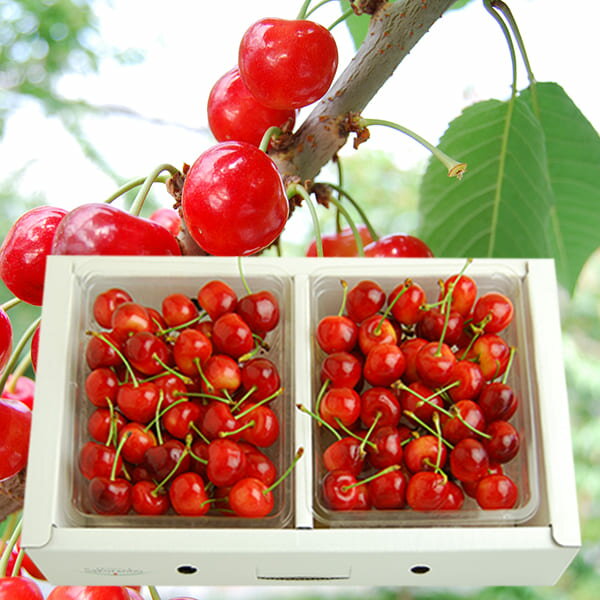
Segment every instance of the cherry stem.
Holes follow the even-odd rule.
[[[338,24],[344,21],[352,15],[355,13],[351,7],[350,9],[348,9],[329,26],[326,28],[330,31],[334,29]]]
[[[319,221],[316,210],[310,197],[310,195],[304,187],[296,182],[288,186],[286,190],[286,197],[289,199],[296,195],[300,195],[305,200],[310,212],[313,224],[313,229],[315,237],[316,251],[317,256],[321,258],[324,256],[323,249],[323,245]]]
[[[330,430],[338,440],[341,440],[342,438],[337,430],[315,413],[311,411],[306,407],[302,404],[297,404],[296,407],[302,412],[309,415],[316,421]]]
[[[341,280],[340,283],[341,283],[343,292],[341,305],[337,315],[339,317],[343,315],[345,310],[347,298],[348,288],[348,284],[345,280]]]
[[[149,585],[147,586],[151,597],[151,600],[161,600],[161,598],[155,586]]]
[[[13,307],[21,303],[22,301],[20,298],[14,297],[0,305],[0,310],[4,311],[5,312],[12,308]]]
[[[106,398],[109,410],[109,433],[106,441],[104,446],[109,447],[113,442],[114,439],[116,444],[117,431],[116,430],[116,418],[113,402],[108,398]]]
[[[191,430],[195,432],[204,443],[210,444],[210,441],[198,427],[193,421],[191,421],[189,426]]]
[[[208,464],[208,460],[201,457],[197,455],[189,448],[189,454],[192,459],[205,465]]]
[[[378,478],[391,472],[399,470],[401,468],[400,465],[394,464],[366,478],[349,485],[343,486],[340,488],[344,493],[348,490],[370,482]]]
[[[121,453],[123,447],[125,443],[130,436],[132,432],[127,432],[121,439],[119,442],[115,452],[115,455],[112,466],[109,479],[110,481],[114,481],[116,477],[116,473],[117,469],[118,459]]]
[[[407,391],[418,398],[423,402],[431,406],[435,409],[438,410],[447,416],[451,418],[454,416],[448,410],[435,404],[431,400],[432,397],[438,396],[441,392],[446,390],[459,384],[460,382],[457,381],[450,384],[441,390],[435,392],[428,397],[425,397],[408,386],[407,386],[402,382],[400,381],[395,384],[395,388]]]
[[[160,424],[160,415],[162,407],[164,400],[164,392],[161,388],[159,395],[159,399],[157,403],[154,422],[155,420],[156,426],[157,440],[160,446],[163,442],[163,438]]]
[[[183,374],[167,365],[155,352],[152,357],[156,362],[168,372],[177,377],[185,384],[189,385],[193,383],[192,379]]]
[[[236,420],[244,416],[245,416],[258,407],[267,403],[279,396],[283,393],[284,389],[285,388],[281,387],[269,396],[265,398],[254,404],[250,407],[244,411],[234,416]]]
[[[253,428],[256,424],[255,420],[251,420],[246,423],[235,430],[221,431],[217,434],[219,438],[224,438],[228,437],[232,435],[236,435],[248,429]]]
[[[306,18],[308,13],[307,13],[311,0],[304,0],[297,17],[298,20]]]
[[[352,205],[359,214],[364,224],[367,228],[371,236],[374,241],[378,240],[380,236],[377,233],[369,219],[366,213],[361,206],[355,199],[355,198],[346,191],[341,185],[337,185],[329,182],[323,183],[323,184],[337,191],[347,199]]]
[[[147,177],[139,177],[124,184],[120,187],[110,196],[103,201],[103,203],[111,203],[118,198],[129,191],[143,184]],[[169,177],[164,176],[155,178],[155,181],[158,182],[165,183]]]
[[[439,413],[435,412],[432,416],[433,421],[435,426],[436,435],[438,442],[437,452],[436,457],[435,470],[438,471],[440,470],[442,452],[443,444],[442,446],[443,438],[440,423]]]
[[[17,577],[19,574],[25,554],[24,548],[20,548],[16,557],[13,567],[11,575],[13,577]]]
[[[377,424],[382,415],[381,411],[377,413],[373,422],[366,433],[359,447],[359,454],[363,456],[365,452],[364,448],[367,443],[369,443],[369,439],[368,439],[371,435]],[[378,447],[371,442],[370,443],[376,448]]]
[[[304,453],[304,448],[300,447],[296,452],[295,456],[292,462],[281,476],[270,486],[264,490],[263,489],[263,494],[267,495],[266,494],[274,490],[292,471],[295,467],[298,461],[300,460]]]
[[[176,391],[172,394],[175,396],[196,397],[219,401],[229,405],[233,404],[231,399],[211,394],[200,392],[184,392]]]
[[[466,427],[470,430],[477,434],[486,439],[491,439],[492,436],[476,428],[466,421],[460,412],[460,410],[456,410],[454,416]]]
[[[377,336],[381,335],[381,330],[384,322],[391,312],[393,307],[399,299],[409,288],[412,283],[410,279],[405,280],[403,289],[396,295],[391,303],[389,303],[381,317],[381,318],[377,325],[373,330],[373,334]]]
[[[3,550],[0,560],[0,578],[6,576],[6,572],[9,560],[13,549],[21,533],[22,527],[22,517],[20,517],[14,526],[10,535],[7,540],[6,545]]]
[[[250,351],[244,354],[238,358],[238,363],[242,363],[252,359],[260,352],[263,347],[261,341],[257,340],[253,349]]]
[[[193,363],[195,364],[198,371],[199,375],[206,386],[208,390],[212,391],[215,389],[213,385],[206,377],[204,373],[201,365],[200,360],[197,356],[193,359]]]
[[[19,378],[24,375],[31,363],[31,353],[27,353],[12,372],[12,376],[5,386],[4,390],[11,393],[15,391]]]
[[[430,433],[436,436],[436,431],[432,428],[425,422],[418,417],[417,417],[415,413],[409,410],[404,410],[403,413],[422,427]],[[442,437],[442,441],[447,445],[449,449],[453,449],[453,445]]]
[[[183,398],[175,401],[162,410],[148,423],[144,429],[144,431],[149,431],[154,425],[158,423],[161,418],[172,408],[187,401],[187,398]]]
[[[372,125],[377,125],[386,126],[401,132],[407,135],[422,145],[427,149],[447,168],[449,177],[456,177],[461,180],[467,168],[467,163],[459,162],[447,155],[438,148],[423,138],[413,131],[399,124],[390,121],[377,119],[370,119],[360,118],[360,124],[364,127],[368,127]]]
[[[321,0],[321,1],[317,3],[314,7],[307,11],[303,18],[306,18],[316,11],[317,9],[326,4],[335,0]],[[307,3],[310,4],[310,1]]]
[[[206,311],[202,311],[202,312],[192,319],[182,324],[164,329],[159,330],[156,334],[157,336],[161,336],[171,332],[180,330],[188,327],[201,320],[207,315]]]
[[[155,168],[146,178],[142,186],[136,196],[130,209],[130,214],[138,216],[141,212],[144,202],[147,197],[151,187],[157,180],[160,174],[164,171],[168,171],[173,176],[179,174],[179,171],[172,165],[165,163]]]
[[[235,412],[258,388],[256,385],[253,385],[231,408],[231,413]]]
[[[178,458],[174,467],[160,483],[156,485],[155,489],[150,492],[152,496],[156,497],[169,480],[172,478],[179,468],[185,457],[189,454],[190,450],[186,443],[186,446]]]
[[[102,333],[94,331],[88,331],[87,334],[96,337],[102,341],[115,351],[117,355],[122,361],[127,371],[131,378],[134,387],[139,387],[139,382],[129,362],[117,346],[116,346],[103,335]]]
[[[242,257],[238,255],[237,259],[238,269],[241,281],[242,281],[243,286],[246,291],[248,295],[249,295],[253,294],[249,286],[245,277],[244,272],[242,265]]]
[[[344,217],[351,229],[357,246],[357,252],[359,256],[364,257],[364,245],[356,224],[350,214],[340,202],[335,197],[330,197],[329,200]]]
[[[504,384],[506,384],[508,378],[509,372],[512,366],[513,360],[516,352],[516,348],[513,346],[510,347],[510,352],[508,361],[507,366],[503,375],[501,382]]]
[[[33,336],[41,318],[37,317],[29,326],[23,334],[15,346],[13,351],[6,364],[4,370],[0,376],[0,393],[4,388],[9,376],[16,366],[21,353],[29,340]]]
[[[272,138],[281,135],[282,131],[279,127],[275,126],[271,126],[264,132],[263,136],[259,145],[259,149],[266,153]]]
[[[336,421],[340,429],[350,437],[360,441],[362,446],[363,442],[368,445],[374,449],[378,449],[377,448],[376,444],[368,440],[368,435],[362,437],[355,433],[347,427],[345,425],[338,417]]]
[[[330,379],[326,379],[323,383],[320,389],[315,402],[315,412],[319,414],[320,408],[320,406],[322,399],[326,392],[331,382],[331,380]]]

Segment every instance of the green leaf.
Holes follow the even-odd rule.
[[[370,16],[366,14],[360,15],[353,14],[347,18],[345,22],[352,38],[356,49],[361,45],[367,34],[370,21]],[[350,2],[347,0],[340,0],[343,13],[350,8]]]
[[[449,180],[445,168],[435,160],[430,161],[421,185],[421,201],[422,224],[420,234],[438,256],[472,257],[546,257],[551,255],[551,245],[548,234],[551,209],[554,201],[548,174],[543,131],[533,112],[526,102],[502,102],[498,100],[489,100],[470,106],[452,122],[440,142],[440,149],[454,158],[467,163],[468,169],[462,181]]]
[[[455,10],[460,9],[469,4],[473,2],[473,0],[458,0],[450,6],[448,10]]]
[[[589,257],[600,245],[600,137],[593,127],[561,87],[554,83],[537,83],[536,87],[537,103],[539,110],[539,119],[545,135],[547,166],[555,200],[555,209],[551,215],[552,236],[559,280],[571,293],[575,287],[580,271]],[[528,87],[517,101],[530,105],[538,115],[536,105],[532,103],[532,91]]]

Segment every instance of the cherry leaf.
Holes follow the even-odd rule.
[[[544,134],[541,125],[526,102],[488,100],[470,106],[450,124],[439,145],[440,149],[457,160],[468,163],[467,171],[462,181],[449,179],[445,168],[435,160],[431,160],[422,181],[420,193],[422,224],[420,235],[437,256],[490,257],[551,257],[551,243],[549,237],[551,211],[554,201],[548,173]]]
[[[600,245],[598,234],[600,227],[600,137],[593,127],[561,87],[554,83],[537,83],[534,92],[529,88],[520,95],[519,101],[530,105],[538,117],[544,132],[546,145],[547,165],[555,201],[555,208],[551,216],[552,238],[559,280],[571,293],[575,287],[579,273],[589,257]]]

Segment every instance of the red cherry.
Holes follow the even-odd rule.
[[[156,437],[152,431],[145,428],[142,424],[135,422],[131,422],[120,429],[118,438],[119,442],[124,438],[126,439],[121,448],[121,456],[128,462],[134,464],[141,464],[144,460],[147,449],[157,446],[157,441]]]
[[[296,111],[292,109],[281,110],[270,108],[258,102],[245,85],[240,76],[239,69],[235,67],[226,73],[214,84],[209,95],[207,109],[209,126],[215,138],[220,142],[231,140],[247,142],[256,146],[260,145],[263,136],[269,127],[274,126],[292,131],[295,121]]]
[[[149,481],[139,481],[132,486],[131,494],[132,508],[136,513],[146,515],[161,515],[166,513],[170,507],[170,502],[167,493],[163,491],[153,493],[157,487],[156,483]]]
[[[240,386],[241,382],[241,372],[238,363],[232,358],[223,354],[213,354],[206,362],[203,367],[204,376],[208,384],[202,382],[202,387],[205,392],[214,394],[226,390],[231,393],[235,392]]]
[[[15,382],[14,379],[14,375],[12,374],[8,376],[6,385],[2,391],[0,398],[20,402],[26,405],[29,409],[33,409],[35,386],[35,381],[26,376],[19,376]]]
[[[28,455],[31,424],[31,410],[21,402],[0,399],[0,482],[17,474],[26,466]]]
[[[383,474],[368,482],[367,484],[369,497],[373,507],[379,509],[399,509],[404,507],[406,502],[407,478],[405,474],[397,469]]]
[[[110,332],[104,332],[100,335],[93,335],[88,341],[86,347],[86,362],[90,369],[95,370],[101,367],[109,367],[118,366],[123,364],[122,358],[119,355],[116,350],[120,350],[120,343]]]
[[[346,427],[350,427],[359,419],[361,406],[360,397],[354,389],[345,387],[341,388],[331,388],[326,392],[321,401],[319,409],[320,417],[331,426],[335,428],[340,428],[338,420]]]
[[[46,264],[46,258],[51,251],[53,239],[59,225],[67,213],[64,209],[47,206],[42,206],[30,210],[25,213],[11,226],[0,247],[0,277],[8,289],[17,297],[30,304],[41,306],[43,293]]]
[[[201,516],[207,513],[210,507],[203,479],[199,474],[192,472],[185,472],[175,478],[169,488],[169,498],[172,506],[177,514],[188,516]]]
[[[401,408],[397,397],[388,388],[377,386],[369,389],[362,393],[361,398],[361,407],[360,418],[364,427],[369,428],[377,420],[377,427],[387,426],[385,425],[397,426],[401,417]]]
[[[372,385],[377,386],[389,386],[400,378],[404,371],[406,362],[403,354],[399,347],[393,344],[378,344],[371,348],[367,355],[363,369],[364,378]]]
[[[244,389],[248,392],[254,390],[248,398],[254,401],[258,401],[267,398],[276,392],[281,386],[281,379],[276,365],[269,359],[262,357],[250,359],[241,366],[241,382]]]
[[[390,426],[383,426],[375,429],[370,441],[375,444],[375,449],[371,446],[367,446],[367,453],[370,464],[377,469],[381,469],[396,464],[401,464],[403,457],[403,443],[410,435],[409,430],[405,427],[398,428]]]
[[[122,471],[122,461],[121,456],[117,456],[114,447],[101,444],[96,442],[88,441],[81,447],[78,459],[78,463],[80,471],[85,478],[90,480],[97,476],[109,478],[111,474],[115,460],[117,461],[116,472],[117,477]]]
[[[156,446],[150,448],[145,452],[143,465],[148,470],[152,478],[157,481],[161,481],[166,478],[179,462],[179,466],[176,471],[174,477],[183,473],[189,470],[190,458],[186,451],[184,444],[180,441],[175,439],[170,439]],[[186,454],[181,458],[184,453]]]
[[[91,371],[86,378],[85,383],[85,387],[86,395],[92,404],[99,407],[108,407],[109,402],[115,403],[119,385],[119,381],[115,373],[111,369],[104,367],[100,367]]]
[[[474,399],[478,397],[484,385],[484,378],[478,365],[468,360],[458,360],[455,364],[452,370],[452,374],[450,380],[453,382],[459,382],[459,385],[450,388],[448,392],[452,400],[456,401],[462,399]]]
[[[162,391],[163,398],[161,406],[163,409],[169,406],[178,400],[182,399],[187,394],[188,390],[186,385],[179,376],[169,373],[153,380],[153,381],[159,391],[159,398]]]
[[[520,445],[520,437],[518,432],[513,425],[505,421],[496,420],[488,425],[486,432],[492,438],[484,440],[484,446],[487,451],[491,461],[499,463],[505,463],[510,461],[517,455]]]
[[[443,501],[438,510],[460,510],[464,503],[464,494],[461,488],[455,483],[449,480],[447,484],[448,490],[448,495],[444,501]]]
[[[518,489],[515,483],[508,476],[497,474],[495,475],[489,475],[481,479],[477,487],[476,496],[477,502],[482,509],[511,509],[516,505],[518,498]]]
[[[349,290],[347,298],[346,310],[349,318],[359,325],[366,319],[377,313],[382,308],[385,303],[386,295],[382,288],[375,282],[368,280],[363,280],[358,283]]]
[[[324,478],[322,484],[322,490],[325,503],[328,507],[337,510],[352,510],[355,506],[358,499],[358,493],[356,485],[358,483],[356,478],[350,471],[340,470],[334,470],[327,473]]]
[[[436,407],[444,408],[444,402],[441,396],[432,389],[419,381],[410,384],[407,389],[403,390],[400,396],[400,400],[403,411],[408,411],[414,413],[419,419],[428,423],[433,423],[433,412],[439,412]]]
[[[245,296],[239,299],[237,306],[236,311],[253,332],[261,336],[274,329],[279,322],[280,316],[280,310],[277,298],[269,291],[263,290]]]
[[[352,437],[346,437],[337,440],[328,446],[324,451],[322,457],[325,468],[329,471],[341,470],[350,471],[353,475],[358,476],[362,470],[364,465],[364,454],[360,450],[360,441]]]
[[[44,600],[44,596],[36,583],[28,578],[18,576],[14,577],[7,576],[5,577],[0,577],[0,600]]]
[[[512,387],[505,383],[499,382],[494,382],[486,383],[481,392],[478,399],[478,403],[487,421],[490,422],[497,420],[501,420],[508,421],[514,414],[518,406],[518,399]]]
[[[404,451],[403,455],[404,463],[409,470],[413,473],[421,471],[432,471],[436,469],[436,465],[440,468],[444,468],[447,458],[447,451],[445,445],[441,443],[438,437],[433,435],[424,435],[412,440],[404,446]]]
[[[421,347],[425,345],[427,341],[421,338],[416,337],[414,338],[410,338],[402,342],[399,346],[405,356],[406,364],[405,370],[403,376],[403,381],[408,384],[417,381],[419,378],[416,367],[416,356]]]
[[[132,302],[133,300],[129,293],[119,288],[111,288],[97,295],[93,304],[93,312],[96,322],[102,327],[108,329],[112,327],[112,315],[117,306],[125,302]]]
[[[198,366],[198,362],[202,366],[208,359],[212,353],[213,349],[212,342],[201,332],[196,329],[187,328],[182,331],[177,338],[173,347],[173,358],[179,370],[186,375],[195,376],[199,375]]]
[[[272,18],[265,18],[255,23],[244,33],[240,45],[238,59],[240,74],[245,84],[255,98],[264,105],[280,110],[300,108],[318,100],[327,92],[334,78],[338,62],[337,44],[329,31],[319,24],[306,20],[291,20]]]
[[[221,280],[212,280],[203,285],[198,292],[197,297],[199,303],[202,309],[208,313],[211,320],[215,320],[223,314],[229,312],[233,312],[237,305],[237,296],[231,287]]]
[[[512,320],[514,310],[512,303],[509,298],[502,294],[491,292],[481,296],[476,302],[473,311],[473,319],[474,323],[481,323],[485,319],[489,319],[484,326],[484,330],[488,333],[497,333],[506,328]]]
[[[267,516],[274,509],[274,501],[272,493],[264,482],[259,479],[250,477],[244,477],[234,484],[229,493],[229,504],[232,510],[239,516],[250,518],[259,518]]]
[[[160,397],[159,389],[151,380],[137,385],[130,383],[126,383],[120,386],[117,396],[117,404],[121,412],[130,420],[145,424],[152,420],[156,414],[156,410]]]
[[[48,596],[47,600],[132,600],[128,592],[129,588],[112,586],[58,586],[53,588]],[[138,600],[134,597],[133,600]]]
[[[210,402],[202,418],[202,431],[209,440],[219,439],[219,433],[227,433],[239,430],[239,424],[232,414],[229,406],[222,402],[217,400]],[[229,439],[239,439],[240,433],[233,436],[229,436]]]
[[[254,254],[270,245],[278,238],[288,220],[289,206],[281,176],[273,160],[256,147],[243,142],[222,142],[204,152],[194,163],[187,173],[182,194],[183,218],[190,234],[196,243],[209,254],[237,256]]]
[[[419,376],[426,385],[435,387],[447,385],[451,378],[453,368],[456,362],[456,357],[445,343],[429,342],[418,351],[415,361],[417,372]]]
[[[453,444],[457,444],[460,440],[468,437],[478,439],[478,432],[484,433],[486,423],[482,412],[477,403],[471,400],[460,400],[451,407],[450,412],[453,416],[442,415],[441,419],[442,425],[442,432],[445,439]]]
[[[112,327],[112,334],[114,338],[120,341],[124,341],[131,334],[143,331],[148,332],[153,332],[154,326],[151,317],[147,309],[139,303],[133,302],[123,302],[117,306],[113,312],[111,323]]]
[[[88,491],[90,500],[92,507],[98,514],[107,515],[123,515],[128,513],[131,508],[131,483],[125,479],[121,478],[112,479],[108,477],[97,476],[89,481]]]
[[[446,321],[446,314],[441,312],[438,308],[432,308],[424,312],[417,326],[417,334],[418,336],[431,341],[440,339],[444,332],[444,341],[451,346],[457,343],[463,334],[463,328],[464,320],[461,314],[455,311],[451,311]]]
[[[375,345],[382,344],[395,344],[397,340],[397,335],[395,330],[390,321],[376,314],[366,318],[359,327],[358,338],[359,345],[362,353],[366,355]]]
[[[472,438],[465,438],[457,443],[450,453],[450,466],[452,474],[461,481],[467,482],[471,482],[479,480],[486,474],[489,467],[489,456],[482,443]]]
[[[244,430],[242,434],[243,439],[252,444],[259,447],[268,447],[274,444],[278,440],[280,428],[278,419],[275,412],[269,407],[265,405],[254,405],[250,402],[246,402],[239,408],[243,412],[250,410],[246,415],[238,417],[240,427],[250,424],[252,425]]]
[[[277,477],[277,470],[272,460],[265,454],[250,444],[243,442],[237,443],[242,449],[246,456],[246,467],[244,477],[251,477],[259,479],[268,486],[272,485],[275,481]]]
[[[445,502],[450,492],[447,477],[438,472],[432,471],[419,471],[413,475],[410,479],[407,487],[406,496],[407,503],[413,510],[424,511],[438,510]]]
[[[159,224],[165,228],[172,235],[176,237],[179,233],[181,229],[181,218],[175,209],[164,207],[156,210],[149,216],[149,220]]]
[[[180,256],[181,251],[176,239],[162,226],[148,219],[133,215],[112,205],[103,203],[92,203],[79,206],[72,210],[63,218],[56,231],[52,245],[51,253],[61,255],[157,255]]]
[[[456,274],[449,277],[444,281],[440,292],[438,300],[442,300],[448,291],[450,283],[454,285],[452,293],[452,298],[449,310],[459,312],[463,317],[467,317],[470,313],[476,299],[477,293],[477,285],[473,279],[465,275],[460,275]]]
[[[424,258],[433,257],[433,253],[423,241],[413,236],[405,234],[390,234],[380,238],[365,247],[365,255],[368,257],[379,257],[383,258],[390,257],[401,257]]]
[[[462,488],[467,495],[475,499],[478,485],[480,480],[472,482],[461,482]],[[490,463],[487,471],[485,476],[492,475],[503,475],[504,473],[502,465],[497,463]]]
[[[322,362],[321,369],[321,382],[329,380],[332,387],[348,387],[355,388],[361,379],[362,369],[360,362],[356,356],[346,352],[339,352],[328,355]]]
[[[388,305],[392,304],[391,313],[395,320],[403,325],[410,326],[416,324],[422,319],[425,312],[422,308],[426,300],[426,296],[422,287],[417,284],[411,282],[408,286],[404,283],[399,285],[393,289],[388,298]],[[396,297],[401,293],[400,297],[396,301]]]
[[[163,298],[161,306],[161,310],[164,320],[168,327],[177,327],[185,324],[194,319],[198,316],[198,310],[190,298],[183,294],[179,293],[173,293]]]
[[[170,351],[166,344],[162,339],[147,331],[140,331],[128,337],[123,346],[123,353],[133,368],[145,375],[155,375],[164,371],[164,363],[171,363],[170,356]]]
[[[208,478],[215,486],[220,487],[231,486],[244,476],[247,463],[246,455],[242,449],[236,442],[229,439],[215,439],[208,445],[208,463],[206,467],[206,473]]]
[[[323,248],[323,255],[326,257],[354,257],[358,256],[358,250],[352,229],[347,227],[338,232],[326,234],[322,234],[321,237]],[[357,224],[357,228],[364,247],[373,241],[367,225]],[[306,257],[317,257],[316,242],[314,239],[310,244],[306,252]]]
[[[254,348],[255,342],[250,328],[238,313],[226,313],[218,318],[213,325],[212,336],[211,340],[217,352],[224,354],[236,359],[248,353]]]
[[[110,409],[104,408],[97,408],[90,416],[87,422],[87,428],[88,432],[93,439],[101,443],[106,443],[110,437],[114,427],[118,432],[126,425],[126,420],[120,413],[116,412],[111,413]]]
[[[475,340],[467,355],[467,360],[475,360],[479,366],[483,376],[486,381],[494,379],[502,375],[506,371],[510,356],[510,348],[504,339],[497,335],[493,334],[484,334]]]
[[[30,351],[31,363],[34,374],[37,370],[37,366],[39,350],[39,344],[41,329],[41,322],[36,328],[32,336],[31,340]],[[6,344],[6,337],[4,337],[4,344]],[[4,336],[7,334],[4,332]],[[6,345],[3,346],[6,348]]]

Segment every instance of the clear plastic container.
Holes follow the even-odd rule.
[[[326,474],[322,459],[323,450],[336,439],[325,427],[313,423],[313,513],[318,527],[414,527],[491,526],[523,523],[534,515],[539,505],[538,456],[536,421],[536,400],[532,383],[531,338],[529,329],[530,313],[522,287],[522,275],[504,264],[476,260],[464,273],[474,279],[478,287],[478,296],[488,292],[499,292],[509,297],[514,306],[514,317],[512,323],[500,333],[507,343],[517,349],[507,381],[514,389],[519,399],[518,409],[510,421],[519,432],[521,445],[517,456],[504,466],[504,472],[517,484],[519,491],[518,501],[512,509],[482,510],[474,500],[465,494],[465,502],[460,510],[423,512],[410,509],[338,511],[329,508],[323,498],[321,484]],[[428,303],[436,301],[439,293],[439,281],[458,272],[461,267],[457,261],[413,260],[406,263],[405,270],[398,269],[398,263],[386,268],[379,263],[371,270],[346,264],[333,270],[328,267],[314,269],[310,277],[311,296],[310,315],[310,330],[314,332],[320,320],[327,315],[337,314],[342,298],[341,278],[347,282],[349,289],[358,282],[365,279],[377,282],[387,294],[408,278],[425,289]],[[313,340],[311,351],[313,402],[320,387],[320,367],[325,354]],[[358,477],[359,480],[374,469]]]

